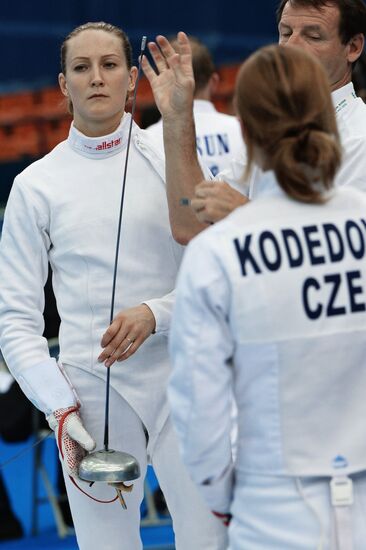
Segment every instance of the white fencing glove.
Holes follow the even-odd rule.
[[[55,433],[56,439],[61,457],[65,466],[66,470],[70,476],[78,478],[78,471],[80,462],[88,452],[94,450],[96,443],[83,426],[79,413],[79,408],[75,406],[67,408],[58,409],[46,417],[50,427]]]

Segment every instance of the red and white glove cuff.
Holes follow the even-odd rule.
[[[47,419],[51,428],[55,430],[60,456],[69,475],[73,477],[78,477],[78,472],[79,464],[86,454],[86,449],[89,451],[95,449],[95,442],[86,431],[82,424],[77,407],[71,407],[64,409],[58,409],[51,414]]]

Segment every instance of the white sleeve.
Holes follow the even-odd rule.
[[[168,336],[170,330],[173,307],[174,308],[176,292],[174,288],[172,291],[160,298],[155,298],[143,301],[151,310],[155,318],[156,325],[155,332],[158,334],[164,334]],[[173,241],[173,252],[176,265],[178,269],[185,251],[185,247]]]
[[[173,308],[175,300],[175,290],[162,297],[144,301],[143,303],[149,307],[153,314],[155,318],[156,325],[155,332],[159,334],[164,334],[168,335],[170,328],[172,313]]]
[[[245,177],[245,173],[247,166],[247,158],[245,150],[241,156],[233,157],[230,162],[230,166],[226,169],[217,174],[214,179],[217,181],[223,181],[227,183],[237,191],[244,195],[248,197],[250,196],[250,189],[252,184],[253,176],[258,168],[253,167],[250,175],[246,181]]]
[[[342,186],[347,185],[358,189],[362,191],[366,191],[366,138],[348,138],[342,143],[343,147],[343,159],[339,170],[336,176],[335,183]]]
[[[30,195],[19,177],[14,182],[9,198],[5,214],[0,247],[0,344],[3,355],[10,370],[27,396],[36,406],[47,414],[58,408],[73,405],[76,400],[71,388],[59,369],[56,362],[49,354],[47,340],[42,336],[44,328],[43,310],[44,306],[44,287],[48,271],[48,251],[51,245],[47,229],[46,216],[30,199]]]
[[[229,306],[229,290],[225,276],[217,259],[200,236],[190,243],[184,257],[178,281],[176,301],[171,328],[170,346],[173,368],[168,393],[172,410],[172,417],[179,437],[183,459],[193,479],[210,508],[221,513],[227,513],[230,508],[233,485],[233,468],[230,435],[231,429],[232,383],[232,373],[231,360],[233,353],[233,343],[227,318]]]

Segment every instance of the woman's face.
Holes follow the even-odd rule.
[[[74,123],[77,129],[86,135],[93,136],[104,135],[113,131],[118,127],[123,114],[128,93],[134,89],[137,73],[136,67],[128,69],[125,56],[120,38],[113,34],[102,30],[89,29],[82,32],[69,40],[67,45],[66,68],[66,74],[59,74],[59,83],[63,94],[71,100],[73,107]]]

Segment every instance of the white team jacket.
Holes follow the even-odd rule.
[[[355,93],[353,83],[350,83],[345,86],[333,92],[332,97],[335,108],[338,128],[344,153],[343,161],[336,178],[337,185],[350,185],[366,192],[366,105],[361,98],[357,97]]]
[[[332,91],[332,97],[333,103],[336,113],[337,124],[340,138],[343,149],[343,153],[342,162],[335,179],[335,185],[345,185],[353,187],[362,191],[366,191],[366,105],[359,96],[357,98],[352,81],[338,90]],[[251,175],[249,197],[254,200],[261,191],[262,187],[257,185],[257,181],[261,181],[262,173],[256,166]],[[239,171],[241,166],[243,174],[246,160],[236,161],[236,170]]]
[[[195,99],[193,103],[193,113],[195,122],[197,151],[201,160],[209,169],[214,176],[230,167],[232,158],[236,158],[245,155],[245,150],[239,122],[236,117],[223,113],[217,111],[213,103],[207,100]],[[155,136],[163,142],[163,130],[162,119],[150,126],[147,131]]]
[[[15,179],[6,209],[0,251],[0,343],[6,361],[25,392],[41,410],[47,412],[72,404],[75,398],[54,360],[50,359],[46,342],[43,337],[43,287],[47,274],[47,259],[52,264],[53,284],[61,321],[60,336],[60,358],[62,362],[91,372],[101,378],[105,377],[107,367],[97,362],[101,337],[109,324],[109,318],[118,218],[130,115],[125,114],[119,127],[113,134],[99,138],[86,138],[72,126],[68,140],[61,143],[50,153],[30,166]],[[164,162],[160,151],[155,149],[150,137],[133,124],[124,206],[116,295],[115,312],[146,302],[156,317],[156,331],[131,358],[112,367],[111,384],[135,409],[149,430],[159,429],[168,414],[165,391],[169,368],[167,341],[176,275],[183,249],[173,241],[170,229],[164,177]]]
[[[366,383],[366,196],[354,189],[336,188],[326,205],[305,205],[287,198],[274,182],[272,172],[264,175],[263,187],[267,192],[200,234],[188,246],[179,275],[170,342],[173,370],[169,391],[173,419],[180,438],[185,463],[211,509],[228,512],[232,498],[233,474],[230,440],[230,389],[233,385],[238,411],[238,455],[235,469],[237,480],[243,475],[296,476],[333,476],[340,466],[344,475],[366,469],[365,387]]]
[[[342,163],[335,180],[336,185],[348,185],[366,192],[366,104],[355,93],[353,84],[349,83],[341,88],[332,92],[332,98],[336,113],[336,118],[343,150],[343,156]],[[218,175],[216,179],[226,181],[251,199],[257,198],[262,193],[262,188],[259,184],[262,180],[262,172],[258,167],[254,167],[248,181],[242,182],[247,162],[246,153],[231,159],[231,166]]]

